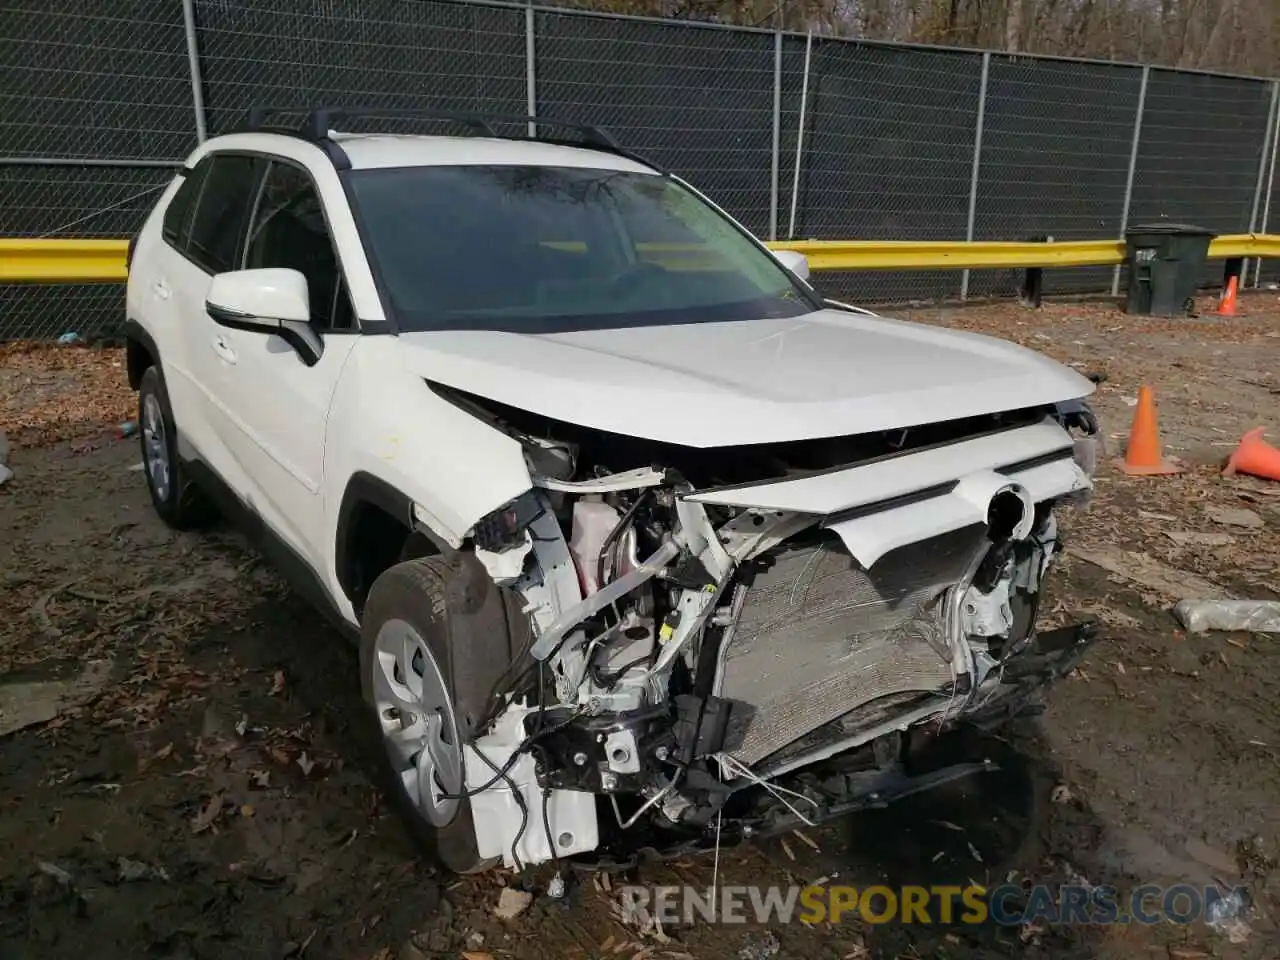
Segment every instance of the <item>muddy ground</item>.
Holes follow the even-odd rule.
[[[690,926],[643,933],[617,919],[611,883],[576,879],[563,901],[545,896],[548,871],[451,879],[418,858],[369,777],[371,748],[359,731],[354,653],[227,529],[192,536],[166,531],[149,509],[135,440],[114,436],[131,405],[117,351],[0,347],[0,424],[9,434],[15,478],[0,489],[0,706],[54,688],[46,721],[0,738],[0,958],[111,957],[388,960],[443,957],[744,958],[1201,957],[1280,957],[1280,881],[1268,875],[1280,838],[1280,649],[1273,635],[1183,633],[1167,610],[1189,573],[1237,597],[1280,598],[1280,484],[1219,477],[1218,465],[1247,428],[1266,424],[1280,443],[1280,305],[1273,294],[1247,299],[1245,319],[1166,321],[1129,318],[1105,305],[1055,304],[1033,313],[1011,305],[914,312],[915,319],[1006,335],[1103,377],[1096,403],[1112,455],[1120,449],[1140,382],[1155,386],[1166,448],[1188,465],[1180,477],[1129,480],[1104,462],[1091,509],[1065,525],[1075,553],[1060,563],[1045,617],[1059,623],[1081,613],[1102,619],[1106,635],[1079,669],[1052,691],[1045,715],[968,746],[997,761],[1001,771],[797,836],[721,852],[721,884],[902,883],[1092,882],[1128,890],[1141,883],[1245,883],[1255,901],[1233,939],[1200,923],[1146,927],[883,925]],[[643,883],[711,883],[711,859],[642,868]],[[503,884],[533,891],[531,908],[510,921],[492,915]]]

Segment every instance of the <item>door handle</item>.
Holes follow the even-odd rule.
[[[165,300],[169,299],[171,292],[167,284],[162,280],[156,280],[152,286],[153,293],[158,299]]]
[[[236,353],[222,336],[216,336],[211,342],[211,346],[220,359],[229,364],[234,365],[237,361]]]

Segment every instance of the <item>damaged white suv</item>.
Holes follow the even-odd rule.
[[[264,551],[360,639],[360,678],[391,791],[416,837],[456,872],[569,858],[607,864],[692,851],[726,840],[790,829],[974,773],[980,761],[913,766],[920,741],[957,722],[994,723],[1022,709],[1035,690],[1070,667],[1093,637],[1087,625],[1035,633],[1040,585],[1058,544],[1054,507],[1084,499],[1091,487],[1093,422],[1088,379],[1035,353],[995,339],[881,318],[819,297],[799,255],[772,253],[688,184],[627,153],[598,129],[515,120],[434,115],[470,127],[472,136],[337,134],[356,111],[310,110],[299,128],[266,128],[257,112],[245,131],[208,140],[188,160],[131,245],[127,304],[128,376],[138,390],[145,473],[157,511],[173,526],[195,525],[218,506],[241,517]]]

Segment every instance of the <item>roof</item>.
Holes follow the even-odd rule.
[[[330,139],[342,147],[354,169],[370,169],[415,166],[458,165],[519,165],[588,168],[654,174],[653,168],[611,152],[542,141],[469,136],[463,137],[413,135],[354,134],[331,132]]]

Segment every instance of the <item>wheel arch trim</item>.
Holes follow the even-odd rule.
[[[142,348],[150,358],[153,365],[158,365],[160,361],[159,349],[154,339],[146,329],[135,319],[127,318],[124,324],[122,333],[126,343],[126,372],[131,389],[138,390],[142,375],[147,365],[139,365],[136,352],[132,347],[133,343]]]
[[[356,527],[359,508],[364,504],[376,507],[402,524],[407,533],[420,532],[431,539],[445,557],[455,554],[455,548],[439,533],[423,522],[415,508],[415,501],[389,482],[367,471],[359,470],[352,474],[344,489],[338,512],[334,545],[335,570],[339,586],[349,601],[355,602],[358,583]]]

